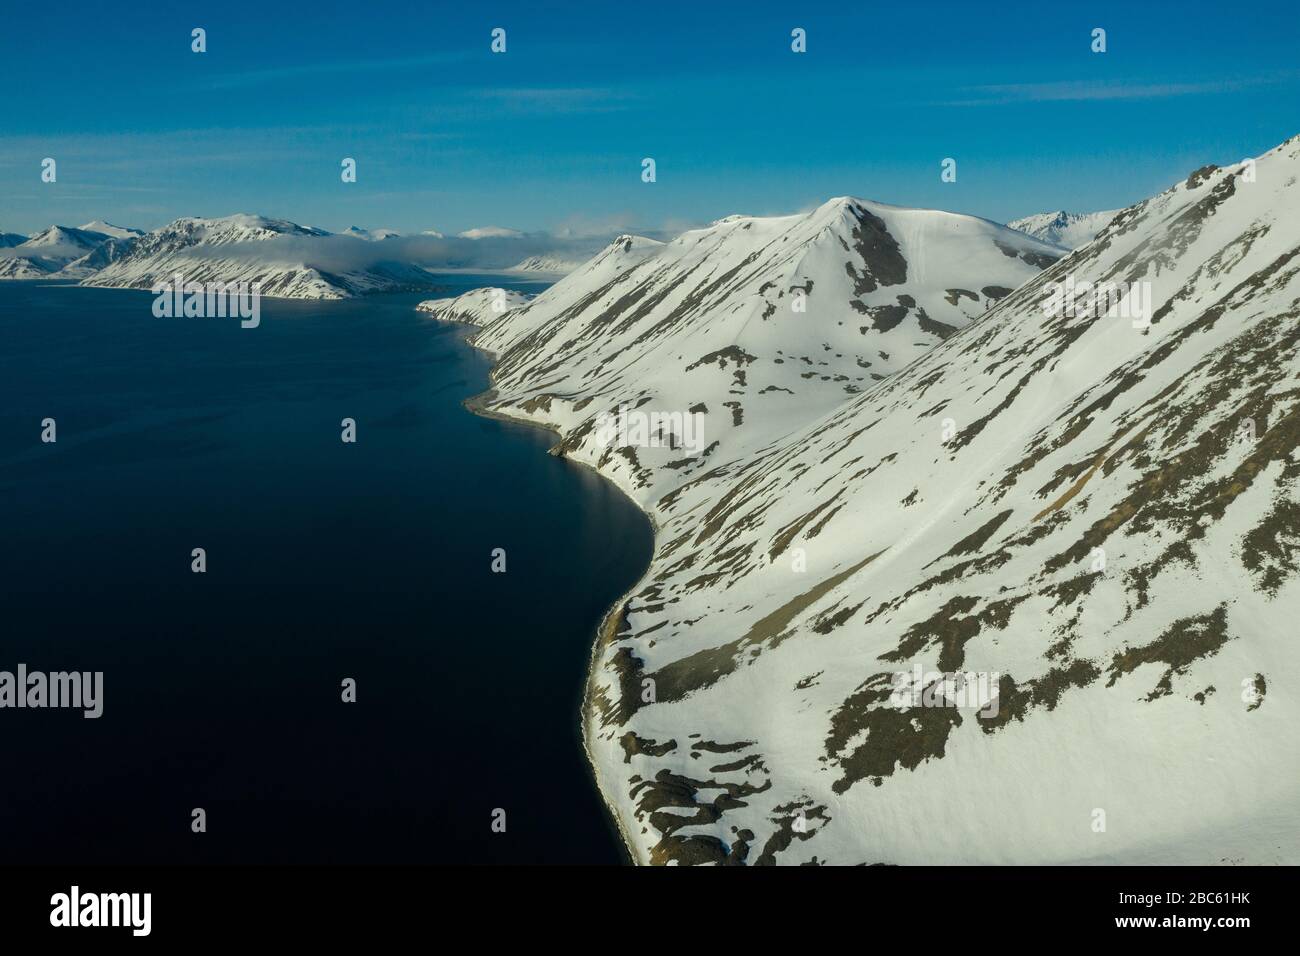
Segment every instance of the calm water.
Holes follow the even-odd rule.
[[[487,386],[488,361],[463,343],[464,331],[414,313],[415,294],[336,303],[263,301],[261,327],[241,330],[236,319],[154,319],[149,293],[0,283],[0,669],[104,671],[104,716],[88,721],[77,711],[0,709],[0,862],[618,862],[623,858],[580,751],[577,712],[594,629],[604,609],[636,580],[650,558],[651,529],[631,503],[589,471],[544,454],[553,438],[538,429],[474,417],[459,402]],[[449,277],[448,294],[487,283],[484,277]],[[57,419],[57,444],[40,443],[40,421]],[[344,416],[359,423],[356,445],[339,441]],[[192,548],[207,549],[207,573],[190,572]],[[491,550],[506,548],[508,573],[491,573]],[[191,810],[206,809],[208,833],[191,833]],[[357,703],[340,702],[340,682],[356,679]],[[506,834],[490,831],[495,808],[506,809]]]

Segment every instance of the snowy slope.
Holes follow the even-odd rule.
[[[1201,169],[1165,193],[1121,213],[1095,241],[1028,282],[979,320],[786,438],[760,440],[646,502],[659,527],[648,575],[608,624],[590,694],[588,740],[599,780],[640,860],[654,862],[1010,863],[1111,862],[1141,863],[1300,862],[1300,757],[1295,746],[1297,662],[1292,624],[1300,609],[1300,137],[1259,158],[1257,182],[1243,182],[1240,166]],[[1066,280],[1149,282],[1156,309],[1147,330],[1124,318],[1045,315],[1048,288]],[[890,702],[895,674],[922,669],[990,675],[997,713]],[[621,288],[634,310],[655,292]],[[589,375],[589,393],[601,395],[604,378]],[[689,377],[670,386],[694,399]],[[613,309],[605,326],[615,332],[623,311]],[[762,434],[768,416],[745,417]],[[945,684],[923,676],[931,695]],[[501,364],[511,382],[513,352]]]
[[[1300,192],[1300,138],[1258,159],[1257,182],[1243,182],[1240,167],[1199,170],[1168,191],[1121,213],[1090,245],[1036,273],[1044,247],[978,220],[844,199],[784,220],[727,219],[599,275],[575,274],[487,325],[475,341],[499,355],[488,408],[558,428],[556,452],[590,462],[631,494],[656,520],[656,550],[648,573],[602,628],[587,704],[587,742],[600,785],[638,859],[656,863],[1139,863],[1300,862],[1300,761],[1293,742],[1297,661],[1289,623],[1300,613]],[[602,446],[593,419],[621,404],[704,412],[706,451]],[[1150,283],[1152,322],[1046,312],[1048,292],[1067,281]],[[991,681],[988,707],[921,706],[959,693],[954,673]],[[898,674],[922,667],[921,701],[890,701]],[[805,314],[788,308],[795,289],[808,289]],[[982,294],[988,286],[1019,287],[1009,295]],[[902,293],[916,304],[886,312]]]
[[[1113,220],[1120,210],[1110,210],[1090,213],[1069,213],[1062,211],[1036,214],[1009,222],[1008,226],[1051,244],[1070,250],[1085,244]]]
[[[485,326],[502,317],[505,313],[528,302],[531,297],[517,291],[493,287],[472,290],[456,297],[421,301],[416,310],[430,313],[434,318],[480,326]]]
[[[11,248],[22,244],[27,241],[28,237],[21,234],[0,232],[0,248]]]
[[[61,279],[85,279],[112,263],[117,261],[129,253],[136,243],[138,236],[128,235],[120,238],[109,238],[84,255],[70,262],[55,273],[55,277]]]
[[[42,266],[39,260],[23,257],[0,257],[0,280],[24,280],[48,278],[53,270]]]
[[[427,300],[418,304],[417,310],[433,314],[435,318],[486,327],[504,318],[506,314],[532,301],[533,296],[497,287],[487,287],[472,290],[454,298]],[[562,280],[568,292],[560,292],[561,296],[581,295],[580,289],[600,287],[663,246],[662,242],[638,236],[625,235],[617,238],[595,256],[585,262],[574,265],[569,273],[579,273],[582,277],[573,281]]]
[[[432,275],[419,268],[403,262],[374,262],[358,268],[340,268],[324,265],[338,256],[330,243],[345,241],[319,229],[304,227],[290,222],[249,215],[237,215],[214,219],[183,218],[138,238],[122,256],[83,281],[85,285],[147,289],[159,281],[168,281],[179,272],[190,282],[257,282],[264,296],[295,298],[338,299],[375,292],[430,288],[435,284]]]

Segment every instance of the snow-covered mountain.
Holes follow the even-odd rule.
[[[838,199],[805,216],[774,220],[731,219],[684,236],[642,260],[583,279],[591,264],[487,325],[476,341],[500,355],[487,408],[558,428],[557,452],[592,463],[634,497],[656,521],[656,551],[645,578],[605,621],[587,702],[587,742],[602,790],[638,860],[657,863],[1195,863],[1300,861],[1300,758],[1295,747],[1297,664],[1290,628],[1300,606],[1300,137],[1261,157],[1249,181],[1239,166],[1200,169],[1166,192],[1120,213],[1088,246],[1057,262],[1032,239],[968,218]],[[602,446],[595,417],[621,406],[702,414],[704,450]],[[1149,322],[1052,306],[1056,290],[1118,282],[1150,294]],[[982,680],[993,699],[971,701]],[[789,309],[801,289],[808,311]]]
[[[472,239],[495,238],[521,238],[525,233],[508,228],[493,226],[478,227],[463,231],[457,234],[458,238]]]
[[[21,234],[0,232],[0,248],[9,248],[20,245],[28,240],[27,236]]]
[[[374,261],[358,267],[345,264],[349,256],[339,253],[330,243],[342,241],[324,230],[301,226],[287,221],[243,214],[214,219],[182,218],[138,238],[121,256],[84,280],[84,285],[146,289],[179,273],[189,282],[247,282],[260,284],[262,296],[294,298],[336,299],[377,292],[432,288],[437,283],[429,273],[406,262]]]
[[[48,278],[52,270],[42,267],[37,261],[23,257],[0,257],[0,280],[26,280]]]
[[[526,258],[506,271],[519,272],[564,275],[571,272],[580,267],[586,260],[571,260],[555,255],[534,255]]]
[[[401,237],[401,233],[395,230],[385,228],[370,230],[354,225],[345,230],[340,234],[370,241],[374,241]]]
[[[507,312],[526,304],[531,297],[518,291],[495,287],[487,287],[472,290],[455,297],[421,301],[417,307],[418,311],[430,313],[434,318],[479,326],[486,326]]]
[[[417,310],[430,313],[434,318],[485,327],[503,318],[506,314],[532,301],[534,297],[517,291],[496,287],[487,287],[472,290],[457,297],[423,301],[417,305]],[[583,276],[580,287],[599,287],[661,247],[664,243],[639,236],[625,235],[617,238],[595,256],[585,262],[576,264],[570,272],[580,272]]]
[[[26,238],[22,241],[0,247],[0,279],[25,279],[44,278],[56,273],[73,261],[83,257],[111,238],[108,234],[83,229],[55,225]]]
[[[649,574],[611,623],[592,693],[589,741],[600,778],[639,856],[646,861],[972,863],[1109,861],[1150,863],[1295,862],[1300,858],[1300,761],[1293,740],[1297,662],[1289,627],[1300,607],[1300,355],[1299,141],[1259,159],[1257,182],[1243,181],[1240,167],[1199,170],[1171,190],[1123,213],[1091,244],[1021,287],[988,315],[833,412],[652,502],[660,541]],[[1066,280],[1150,284],[1154,308],[1149,329],[1122,318],[1045,314],[1050,287]],[[940,675],[988,675],[997,694],[993,714],[892,698],[899,678],[919,666],[932,704],[963,691]]]
[[[840,198],[805,214],[770,218],[730,217],[664,244],[640,237],[624,236],[526,305],[487,325],[475,342],[501,357],[494,372],[495,410],[548,424],[565,433],[564,453],[597,465],[647,503],[720,460],[766,444],[879,381],[963,326],[1063,254],[1022,234],[974,217]],[[662,447],[614,450],[600,444],[599,417],[626,405],[707,416],[708,450],[687,458],[667,440]]]
[[[40,250],[53,257],[64,257],[73,251],[84,254],[111,237],[106,234],[83,229],[54,225],[32,236],[18,248],[35,251]]]
[[[143,230],[126,227],[122,227],[100,220],[94,220],[79,227],[81,231],[94,233],[117,239],[127,239],[145,234]]]
[[[1064,249],[1072,250],[1087,243],[1113,220],[1120,210],[1109,210],[1089,213],[1070,213],[1060,211],[1036,214],[1009,222],[1007,226]]]

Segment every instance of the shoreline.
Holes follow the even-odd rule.
[[[602,649],[607,646],[613,625],[630,599],[641,586],[649,569],[649,564],[629,589],[621,595],[606,609],[596,628],[591,645],[578,715],[579,735],[590,778],[617,833],[626,862],[633,866],[648,865],[640,858],[617,807],[602,785],[590,744],[589,731],[593,714],[590,703]],[[560,437],[560,430],[555,426],[509,415],[488,407],[486,403],[496,395],[494,376],[498,354],[475,344],[475,333],[480,327],[468,322],[439,319],[468,329],[463,341],[488,357],[492,364],[489,374],[489,388],[463,399],[462,406],[471,413],[482,417],[540,429]],[[649,521],[652,537],[652,561],[660,530],[654,517],[613,481],[589,464],[565,458],[567,462],[586,468],[625,497]],[[547,449],[547,454],[553,454],[554,444]]]

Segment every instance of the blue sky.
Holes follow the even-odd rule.
[[[0,30],[0,71],[5,91],[0,119],[0,231],[31,232],[53,222],[73,225],[94,218],[152,229],[178,216],[256,212],[337,230],[349,225],[449,232],[490,224],[579,235],[629,230],[670,232],[731,213],[790,213],[844,193],[904,205],[939,207],[1000,220],[1059,207],[1082,211],[1127,205],[1164,188],[1197,166],[1258,154],[1300,131],[1300,23],[1293,4],[1257,1],[1239,7],[1197,2],[854,3],[649,3],[315,2],[108,3],[9,3]],[[208,53],[191,53],[190,30],[207,29]],[[341,158],[357,159],[358,182],[340,182]],[[492,28],[507,29],[507,53],[489,52]],[[58,159],[58,182],[40,182],[40,161]],[[808,53],[790,52],[793,27],[807,30]],[[1107,53],[1090,52],[1092,28],[1107,29]],[[956,183],[939,181],[944,157],[958,160]],[[641,182],[641,159],[657,162],[657,183]]]

